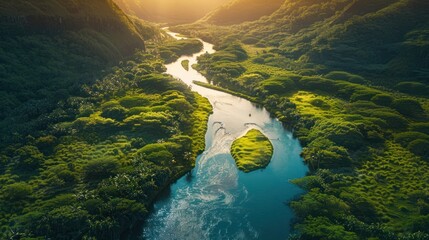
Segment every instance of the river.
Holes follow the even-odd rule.
[[[244,99],[221,92],[201,87],[192,83],[193,80],[207,82],[206,78],[193,69],[185,70],[180,63],[184,60],[189,60],[190,65],[195,64],[198,56],[207,52],[214,53],[213,45],[203,42],[204,48],[201,52],[194,55],[182,57],[172,64],[167,65],[167,73],[181,80],[192,87],[192,89],[208,99],[213,106],[213,113],[209,118],[206,136],[206,150],[196,159],[196,167],[187,175],[178,180],[155,203],[151,213],[143,228],[143,239],[177,240],[228,239],[287,239],[293,214],[287,203],[304,191],[288,181],[304,176],[308,170],[300,156],[301,148],[298,140],[294,139],[291,133],[285,130],[281,123],[270,116],[269,112]],[[230,153],[230,146],[235,139],[244,134],[251,128],[259,129],[270,139],[274,147],[273,157],[267,168],[248,173],[244,173],[238,170]],[[180,39],[176,33],[168,33],[176,38]]]

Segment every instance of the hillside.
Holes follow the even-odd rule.
[[[283,1],[284,0],[271,0],[267,1],[253,0],[234,0],[218,8],[205,16],[201,21],[204,22],[217,25],[226,25],[244,23],[242,22],[257,20],[263,16],[269,15],[279,8]]]
[[[143,38],[149,38],[157,34],[153,27],[142,25],[137,21],[129,18],[111,1],[107,0],[85,1],[68,1],[64,0],[30,1],[23,0],[13,1],[0,0],[0,28],[2,33],[0,37],[0,98],[3,103],[0,108],[0,119],[1,143],[6,144],[11,141],[10,134],[14,133],[18,136],[26,136],[36,129],[43,129],[46,124],[53,120],[46,117],[50,112],[57,107],[57,103],[71,95],[81,95],[81,85],[93,82],[107,66],[117,62],[125,57],[133,54],[136,49],[145,49],[145,44]]]
[[[126,16],[111,0],[43,0],[20,0],[12,1],[0,0],[0,154],[0,239],[129,239],[133,228],[138,230],[156,196],[173,181],[191,169],[198,153],[204,149],[204,136],[211,107],[207,100],[194,93],[184,84],[165,74],[164,61],[159,56],[163,53],[170,58],[176,58],[185,53],[190,54],[200,51],[200,42],[195,40],[169,41],[165,43],[160,29],[132,17]]]
[[[429,73],[428,2],[415,0],[378,1],[356,0],[285,0],[282,6],[271,15],[255,21],[233,26],[219,26],[202,23],[176,27],[175,30],[197,35],[215,43],[218,52],[201,56],[196,68],[217,86],[255,98],[288,127],[300,141],[304,148],[301,155],[311,170],[311,175],[293,181],[308,192],[290,203],[296,215],[295,234],[292,239],[429,239],[429,192],[429,176],[426,172],[429,168]]]
[[[429,41],[427,30],[429,26],[429,14],[427,9],[429,5],[426,1],[408,0],[386,1],[369,1],[363,0],[349,1],[333,0],[315,1],[302,0],[298,1],[287,0],[277,12],[267,18],[243,27],[243,40],[257,41],[260,45],[276,47],[280,50],[280,54],[287,59],[298,60],[303,63],[324,65],[329,69],[341,69],[363,74],[377,78],[382,75],[392,79],[388,84],[393,84],[399,81],[408,81],[412,78],[426,83],[428,78]]]
[[[183,23],[191,23],[203,17],[204,15],[218,7],[222,4],[229,2],[231,0],[208,0],[204,1],[196,0],[179,1],[173,0],[114,0],[127,14],[134,15],[142,19],[154,22],[158,22],[174,24]]]

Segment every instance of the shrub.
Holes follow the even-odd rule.
[[[311,169],[327,168],[331,168],[348,167],[351,163],[351,159],[347,150],[343,147],[337,146],[332,142],[326,139],[321,138],[317,138],[317,139],[308,144],[303,150],[302,155],[304,159]]]
[[[377,94],[371,98],[371,101],[378,105],[385,106],[390,106],[394,100],[395,99],[391,96],[386,94]]]
[[[291,206],[295,212],[298,218],[304,218],[309,216],[313,216],[315,217],[320,216],[332,218],[339,217],[344,214],[350,213],[349,212],[350,207],[343,201],[335,196],[322,193],[317,189],[312,189],[311,191],[301,197],[299,200],[291,202]]]
[[[339,71],[333,71],[324,76],[327,78],[335,80],[343,80],[348,81],[354,83],[362,84],[366,82],[365,78],[362,77],[358,75],[351,74],[347,72]]]
[[[128,96],[121,98],[119,101],[120,105],[126,108],[140,107],[147,106],[149,103],[150,105],[150,99],[144,96]]]
[[[150,161],[156,163],[164,165],[172,161],[174,157],[172,153],[169,152],[165,144],[161,143],[156,143],[154,144],[149,144],[140,149],[136,154],[136,156],[137,156]]]
[[[350,96],[350,101],[354,102],[355,101],[361,100],[368,101],[372,99],[372,98],[378,94],[378,92],[374,91],[366,90],[367,89],[363,90],[359,90],[353,93],[351,97]]]
[[[411,124],[411,127],[410,125],[412,131],[423,132],[421,133],[429,134],[429,122],[424,122],[426,123],[417,123]]]
[[[429,94],[429,90],[428,86],[422,83],[416,82],[401,82],[396,85],[395,88],[400,91],[406,93],[413,95],[427,95]]]
[[[406,147],[411,142],[418,139],[429,140],[429,135],[423,133],[417,132],[402,132],[395,135],[395,141],[399,143],[403,146]]]
[[[261,82],[259,87],[259,91],[265,92],[269,94],[269,95],[276,94],[285,94],[296,90],[296,86],[294,82],[290,77],[285,76],[283,77],[272,77],[268,79]]]
[[[340,225],[337,225],[331,222],[328,218],[324,217],[308,217],[302,224],[298,224],[296,227],[301,233],[300,239],[316,239],[339,240],[359,240],[358,236],[353,232],[346,231],[344,227]]]
[[[32,192],[32,188],[29,184],[22,182],[17,182],[19,183],[15,183],[5,186],[2,193],[2,198],[4,198],[4,199],[12,202],[17,201],[28,199],[31,196]]]
[[[408,145],[407,148],[408,149],[413,153],[419,156],[421,156],[425,158],[429,158],[429,138],[427,139],[419,139],[411,141]]]
[[[326,138],[338,145],[341,146],[352,149],[356,149],[362,146],[364,137],[357,125],[353,123],[340,120],[332,119],[320,121],[312,128],[308,137],[311,139],[315,139],[321,137]]]
[[[386,111],[382,110],[370,110],[365,112],[365,114],[367,114],[372,117],[380,118],[386,122],[389,128],[397,130],[398,129],[403,129],[407,127],[408,125],[408,120],[406,119],[402,116],[396,113]]]
[[[102,117],[107,118],[113,119],[117,121],[122,121],[126,117],[127,111],[124,107],[118,106],[120,107],[115,106],[117,107],[104,108],[104,109],[101,115]]]
[[[34,146],[27,145],[25,146],[20,148],[15,151],[15,155],[14,159],[18,162],[16,162],[18,168],[25,170],[33,170],[39,167],[42,162],[43,162],[44,156],[39,150],[38,148]]]
[[[392,105],[397,111],[406,116],[408,116],[412,117],[421,115],[423,113],[423,109],[419,102],[417,100],[411,99],[397,99],[399,100],[395,100]]]
[[[119,167],[119,163],[115,158],[111,157],[109,158],[104,158],[100,159],[92,160],[86,164],[83,168],[83,175],[84,179],[88,181],[99,180],[107,178],[114,175],[117,171]]]

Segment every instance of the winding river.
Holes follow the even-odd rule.
[[[193,84],[193,80],[208,82],[203,76],[191,68],[187,71],[181,65],[182,60],[189,60],[190,65],[195,64],[198,56],[207,52],[214,53],[213,45],[203,42],[204,48],[201,52],[192,56],[182,57],[172,64],[167,65],[167,72],[191,86],[194,91],[209,99],[213,107],[213,113],[209,119],[206,137],[206,150],[197,158],[196,167],[187,175],[183,177],[173,184],[155,204],[151,214],[145,224],[142,239],[178,240],[227,239],[287,239],[290,229],[289,224],[294,215],[286,203],[303,192],[301,189],[289,182],[289,180],[304,176],[308,170],[299,155],[302,149],[298,141],[292,137],[291,133],[285,130],[281,123],[270,116],[269,112],[244,99],[221,92],[201,87]],[[230,146],[235,139],[244,134],[251,128],[259,129],[270,139],[274,147],[274,155],[267,168],[249,173],[238,171],[230,152]],[[170,32],[173,37],[180,39],[177,34]]]

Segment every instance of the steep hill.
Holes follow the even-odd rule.
[[[203,17],[204,15],[218,7],[222,4],[229,2],[231,0],[204,0],[206,1],[194,0],[181,1],[173,0],[114,0],[126,13],[137,16],[142,19],[154,22],[181,23],[188,23],[193,22]]]
[[[255,44],[259,47],[270,47],[277,54],[283,58],[279,61],[271,63],[288,69],[309,68],[322,74],[334,70],[345,70],[364,75],[380,85],[386,85],[393,87],[400,82],[417,81],[427,83],[429,76],[429,37],[428,33],[429,25],[429,5],[428,1],[410,0],[379,0],[375,1],[363,0],[285,0],[279,9],[270,15],[256,21],[243,23],[239,27],[221,26],[207,20],[190,25],[179,26],[174,29],[188,34],[195,33],[206,40],[219,44],[223,42],[238,39],[247,44]],[[221,19],[235,18],[237,14],[229,14]]]
[[[429,54],[428,50],[429,42],[429,21],[428,2],[415,0],[378,1],[360,0],[349,1],[341,0],[324,0],[320,1],[308,0],[286,0],[280,9],[267,18],[244,26],[242,32],[244,40],[259,41],[259,46],[272,46],[280,49],[284,57],[303,62],[324,65],[329,68],[348,70],[373,76],[386,75],[399,81],[412,78],[427,81],[429,74]]]
[[[27,0],[18,0],[14,1],[0,0],[0,76],[0,99],[2,103],[0,107],[0,128],[2,144],[11,141],[10,134],[15,133],[19,136],[28,134],[34,130],[43,128],[50,120],[46,119],[46,115],[56,108],[57,102],[65,99],[70,95],[79,95],[83,84],[91,83],[109,64],[116,63],[124,57],[133,54],[136,49],[145,49],[144,37],[148,38],[156,32],[152,27],[142,25],[137,21],[129,18],[110,0],[99,0],[89,1],[47,0],[43,1]]]
[[[204,17],[201,21],[213,24],[219,25],[223,25],[238,24],[247,21],[251,21],[256,20],[264,16],[272,14],[276,10],[280,7],[284,0],[270,0],[266,1],[256,0],[234,0],[229,3],[218,8]]]

